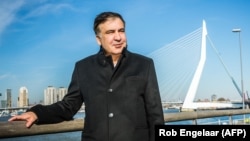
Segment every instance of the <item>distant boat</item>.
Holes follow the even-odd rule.
[[[182,107],[174,105],[170,107],[167,108],[170,109],[180,109]]]
[[[10,115],[8,111],[6,110],[2,110],[4,111],[0,112],[0,117],[5,117]]]
[[[10,116],[14,116],[18,115],[18,112],[16,111],[13,112],[12,113],[11,111]]]

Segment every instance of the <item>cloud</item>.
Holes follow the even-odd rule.
[[[2,74],[4,75],[0,75],[0,80],[4,79],[10,76],[9,74]]]
[[[67,10],[77,11],[74,7],[69,4],[63,3],[57,3],[55,4],[49,3],[46,1],[41,1],[31,2],[29,3],[23,0],[18,0],[14,1],[6,0],[0,0],[0,24],[0,39],[1,37],[1,36],[8,26],[15,21],[22,20],[24,20],[30,18],[41,16],[48,14],[58,14],[64,10],[66,9]],[[20,12],[21,8],[29,8],[25,10],[28,10],[26,14],[21,17],[17,17],[18,12]],[[16,19],[19,18],[21,19]]]
[[[24,4],[23,0],[13,1],[5,0],[1,0],[0,3],[0,22],[1,20],[0,25],[0,37],[8,25],[10,25],[15,19],[15,15],[19,8]]]
[[[6,82],[6,81],[16,79],[16,76],[15,75],[8,72],[4,74],[1,74],[0,77],[0,81],[1,79],[0,84],[2,87],[2,83]],[[4,81],[2,81],[3,79]]]
[[[71,5],[62,3],[58,4],[49,4],[39,5],[39,7],[37,7],[32,11],[25,16],[25,19],[29,18],[36,17],[44,15],[53,13],[56,14],[61,12],[62,10],[67,9],[74,10],[74,9]]]

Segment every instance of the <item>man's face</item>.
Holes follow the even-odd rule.
[[[126,39],[125,28],[123,22],[118,18],[109,18],[107,21],[99,25],[98,27],[100,31],[97,35],[96,37],[97,41],[97,43],[103,47],[108,55],[117,55],[122,53],[123,48],[127,46]]]

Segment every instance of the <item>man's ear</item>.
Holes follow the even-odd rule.
[[[97,34],[96,36],[96,40],[99,46],[101,46],[101,39]]]

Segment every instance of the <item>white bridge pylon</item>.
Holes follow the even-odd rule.
[[[200,80],[203,70],[206,60],[206,40],[207,34],[206,23],[203,19],[202,32],[201,51],[200,55],[200,59],[197,67],[190,85],[188,90],[184,101],[182,107],[181,111],[191,111],[201,108],[199,109],[210,108],[222,108],[233,107],[233,104],[231,103],[224,103],[206,102],[194,102],[194,100],[197,90]]]

